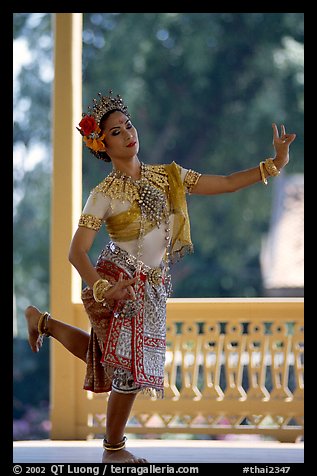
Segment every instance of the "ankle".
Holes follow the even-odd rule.
[[[124,437],[118,442],[119,441],[115,442],[114,440],[110,440],[110,443],[105,437],[103,441],[103,448],[108,451],[118,451],[124,448],[125,448],[125,446],[127,438],[126,436],[122,436]]]
[[[51,336],[51,333],[49,331],[49,322],[51,319],[51,317],[49,313],[47,312],[45,312],[41,314],[38,321],[38,331],[40,336],[42,336],[42,335],[47,337]]]

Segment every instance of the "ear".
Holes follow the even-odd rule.
[[[101,151],[103,152],[107,152],[107,146],[106,141],[104,136],[103,135],[102,142],[104,146],[103,150]]]

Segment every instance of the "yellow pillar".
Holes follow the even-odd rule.
[[[53,95],[53,163],[51,232],[50,281],[51,310],[52,316],[70,324],[76,324],[72,302],[79,300],[81,282],[77,272],[68,261],[69,246],[73,235],[76,229],[81,209],[82,184],[82,147],[81,138],[75,127],[81,119],[82,103],[82,13],[53,13],[55,42],[54,61],[55,73]],[[51,339],[51,360],[50,364],[51,374],[51,420],[52,424],[51,439],[72,439],[75,435],[76,412],[75,385],[75,358],[64,349],[61,344]]]

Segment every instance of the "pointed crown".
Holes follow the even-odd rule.
[[[88,114],[94,117],[97,123],[100,124],[100,121],[104,114],[112,110],[119,110],[128,117],[130,117],[127,106],[124,104],[123,100],[119,94],[114,97],[111,97],[113,91],[109,89],[109,96],[103,96],[98,92],[99,100],[94,98],[93,101],[94,104],[92,106],[88,106]]]

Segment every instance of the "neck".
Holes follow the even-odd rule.
[[[119,171],[135,179],[139,179],[141,175],[141,165],[139,160],[137,156],[134,156],[134,157],[130,159],[126,159],[122,160],[118,159],[112,160],[113,168],[114,171]]]

